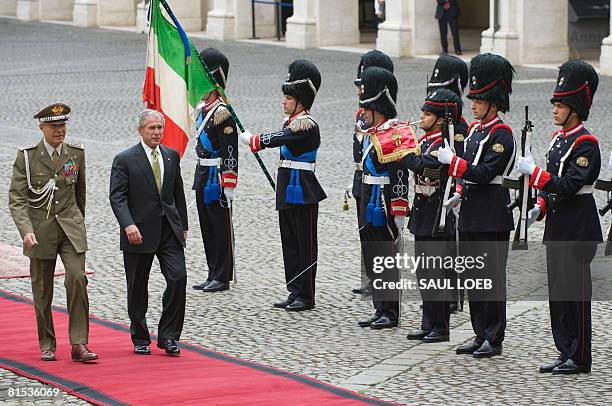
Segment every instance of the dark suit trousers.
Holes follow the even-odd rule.
[[[220,205],[219,200],[208,205],[204,204],[204,199],[202,191],[196,191],[196,201],[205,254],[209,271],[207,279],[209,281],[216,280],[222,282],[227,282],[233,280],[234,262],[234,258],[232,236],[232,221],[230,209]],[[223,204],[227,206],[224,200]]]
[[[186,272],[184,248],[170,227],[168,222],[164,216],[162,223],[161,237],[160,244],[156,252],[143,254],[124,252],[124,263],[126,272],[128,303],[128,312],[131,322],[130,327],[131,337],[134,345],[147,345],[151,342],[146,321],[146,314],[148,307],[148,283],[151,266],[155,256],[157,256],[161,270],[167,284],[162,301],[162,315],[159,322],[158,333],[158,340],[171,339],[179,340],[183,326],[185,311],[186,287]]]
[[[398,280],[397,269],[386,269],[381,273],[374,273],[374,265],[375,257],[395,257],[397,250],[395,246],[394,239],[386,226],[382,227],[374,227],[371,225],[366,225],[363,229],[365,236],[365,241],[362,245],[362,253],[367,275],[371,275],[371,282],[379,278],[384,282],[389,282]],[[372,294],[373,306],[379,312],[385,313],[389,317],[395,319],[399,318],[399,304],[400,292],[396,290],[378,288],[374,287]]]
[[[315,304],[315,282],[317,267],[318,250],[317,231],[318,212],[319,204],[302,205],[292,208],[279,210],[279,222],[287,288],[290,293],[289,298],[302,301],[306,304]]]
[[[372,280],[374,276],[371,271],[371,268],[365,267],[363,253],[363,246],[366,238],[365,235],[365,228],[359,227],[359,221],[361,214],[361,197],[356,197],[355,195],[356,207],[357,221],[360,241],[361,253],[360,251],[361,274],[362,286],[364,286]]]
[[[579,246],[573,247],[567,246],[546,246],[547,261],[548,287],[550,300],[549,305],[552,331],[556,347],[562,360],[571,359],[578,364],[590,366],[592,362],[591,349],[591,337],[592,333],[591,320],[591,303],[592,287],[590,263],[593,259],[597,247]]]
[[[474,289],[468,291],[471,322],[476,336],[476,343],[483,343],[486,339],[493,345],[498,345],[502,343],[505,337],[506,319],[506,269],[508,254],[510,232],[461,232],[460,256],[484,257],[484,268],[480,270],[474,270],[466,273],[466,278],[473,278],[478,279],[482,278],[491,279],[493,290],[480,290]]]
[[[452,36],[453,36],[454,48],[456,52],[461,51],[460,39],[459,34],[459,27],[457,18],[447,17],[446,16],[438,20],[439,24],[439,28],[440,34],[441,44],[443,52],[448,52],[447,25],[450,25]]]

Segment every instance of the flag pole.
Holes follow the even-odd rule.
[[[204,60],[200,56],[196,48],[196,54],[208,77],[215,87],[215,89],[221,96],[237,125],[242,132],[246,131],[230,103],[229,100],[224,91],[218,83],[214,76],[211,74],[210,70]],[[188,58],[191,51],[189,47],[189,42],[184,31],[178,21],[166,0],[160,0],[160,2],[177,27],[186,47],[186,54]],[[257,152],[252,152],[271,186],[274,191],[275,189],[275,183],[261,158]]]

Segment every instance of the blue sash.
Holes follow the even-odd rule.
[[[384,216],[381,204],[381,185],[371,185],[371,195],[370,200],[367,206],[366,215],[366,224],[370,224],[376,227],[383,227],[386,223],[386,216]],[[380,177],[389,176],[389,172],[386,170],[382,172],[377,172],[369,154],[365,156],[364,162],[371,176]],[[369,138],[367,138],[364,143],[362,155],[368,152],[370,142]]]
[[[218,166],[210,167],[206,185],[204,188],[204,204],[208,205],[215,201],[219,201],[221,193],[218,178]],[[219,157],[219,150],[214,150],[211,142],[206,133],[204,128],[202,127],[199,137],[200,142],[206,151],[208,151],[212,159]],[[203,114],[201,111],[196,122],[196,129],[203,125]]]
[[[286,188],[285,195],[285,202],[289,204],[295,204],[302,205],[304,204],[303,193],[300,183],[300,178],[299,169],[290,168],[290,181]],[[311,163],[315,162],[318,150],[318,148],[304,153],[298,156],[294,156],[287,147],[283,145],[280,149],[282,156],[292,161]]]

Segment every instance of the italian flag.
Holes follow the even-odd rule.
[[[190,135],[195,133],[195,122],[193,111],[196,105],[206,93],[215,88],[198,58],[196,50],[180,25],[176,18],[171,17],[163,7],[160,0],[151,0],[151,17],[147,51],[147,66],[143,94],[143,101],[147,103],[148,108],[155,109],[165,116],[165,126],[162,144],[178,151],[182,157],[186,148]]]

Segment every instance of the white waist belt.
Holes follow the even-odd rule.
[[[375,185],[379,185],[390,184],[390,178],[387,176],[378,177],[364,174],[362,178],[363,183],[366,184]]]
[[[283,168],[294,169],[305,170],[314,172],[315,171],[316,163],[301,162],[289,160],[281,160],[279,164],[279,167]]]
[[[222,161],[221,158],[217,158],[209,159],[198,158],[197,160],[199,165],[201,166],[210,167],[217,167],[221,166]]]
[[[575,194],[577,195],[592,194],[594,191],[594,185],[585,185]]]
[[[502,185],[503,180],[503,176],[499,175],[498,175],[488,184],[491,184]],[[476,184],[475,182],[467,181],[466,179],[465,183],[470,184]]]
[[[419,184],[415,185],[415,193],[429,196],[433,195],[436,191],[436,186],[418,185]]]
[[[363,164],[360,162],[356,162],[355,165],[355,169],[359,171],[363,171]]]

